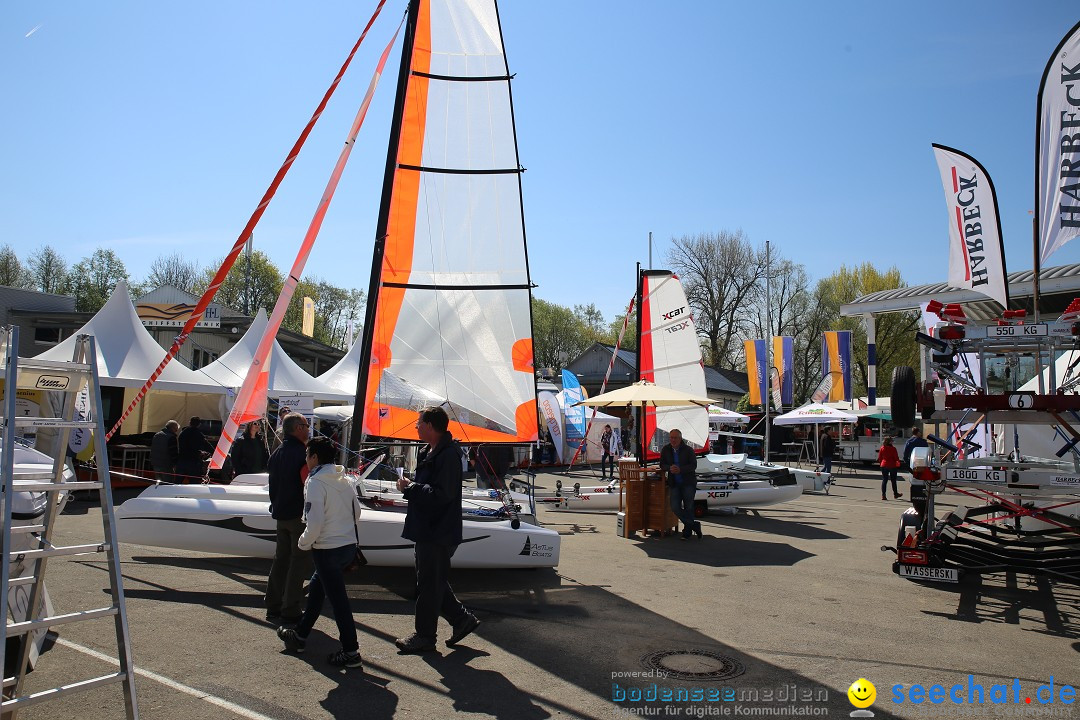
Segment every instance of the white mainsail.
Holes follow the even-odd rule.
[[[361,409],[365,434],[414,440],[418,407],[402,407],[381,392],[384,372],[445,400],[455,438],[471,442],[527,441],[537,438],[537,422],[531,323],[531,298],[522,209],[519,164],[513,122],[509,74],[494,0],[411,0],[412,22],[402,60],[408,76],[399,91],[380,220],[369,305],[357,402]]]
[[[700,344],[688,302],[680,281],[673,272],[661,270],[649,270],[642,273],[641,334],[639,345],[640,379],[702,397],[706,396],[704,368]],[[650,451],[656,452],[661,444],[653,442],[656,430],[668,431],[677,427],[687,442],[699,447],[707,446],[709,437],[708,412],[705,407],[648,408],[645,423],[645,435]]]

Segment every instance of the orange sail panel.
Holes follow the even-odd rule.
[[[509,75],[494,1],[422,0],[414,2],[415,26],[408,79],[400,105],[400,128],[394,157],[389,207],[385,209],[385,236],[378,283],[370,295],[375,305],[367,386],[360,391],[364,405],[364,433],[373,436],[415,440],[415,413],[425,405],[440,405],[450,414],[453,436],[467,442],[526,442],[537,437],[530,302],[531,296],[521,202],[520,169],[514,132]]]

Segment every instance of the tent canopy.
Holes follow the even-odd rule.
[[[818,403],[811,403],[781,415],[773,419],[773,423],[779,425],[819,424],[845,422],[854,422],[858,419],[855,414],[843,411]]]
[[[268,397],[302,394],[317,400],[345,402],[354,398],[356,388],[346,392],[336,389],[311,376],[292,360],[275,340],[271,349]],[[268,319],[264,309],[260,309],[244,336],[235,345],[213,362],[199,370],[208,380],[229,388],[240,388],[249,371],[256,351],[268,324]]]
[[[126,283],[120,282],[107,302],[85,325],[59,344],[38,355],[38,359],[71,362],[77,335],[86,334],[94,336],[96,341],[98,370],[102,386],[140,388],[158,367],[166,352],[153,338],[141,323],[129,295]],[[155,390],[225,395],[226,389],[222,385],[185,367],[176,360],[168,364],[153,386]]]

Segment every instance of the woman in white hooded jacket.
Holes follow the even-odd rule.
[[[307,442],[307,463],[309,473],[305,487],[304,521],[307,526],[297,542],[301,550],[313,549],[315,573],[310,584],[305,612],[295,628],[279,628],[277,633],[290,652],[304,652],[308,635],[320,615],[325,598],[330,600],[342,647],[327,659],[333,666],[362,667],[362,660],[358,652],[358,640],[349,600],[345,589],[344,570],[353,560],[356,544],[355,491],[344,475],[344,467],[334,464],[335,450],[329,439],[320,437]]]

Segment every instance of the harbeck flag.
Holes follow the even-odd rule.
[[[1038,118],[1036,130],[1036,173],[1035,182],[1037,222],[1040,263],[1044,263],[1050,255],[1080,233],[1080,22],[1062,40],[1052,55],[1044,71],[1038,95]]]
[[[933,143],[934,153],[940,172],[949,213],[949,261],[948,282],[952,287],[972,289],[995,300],[1008,310],[1008,291],[1003,242],[998,213],[995,188],[986,169],[972,157],[958,150]]]

